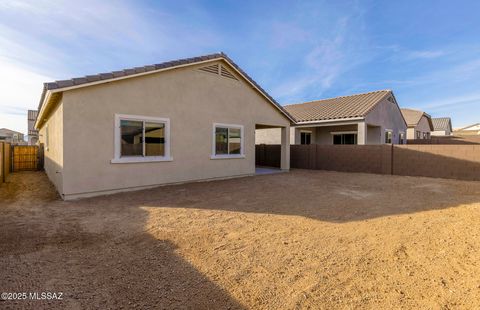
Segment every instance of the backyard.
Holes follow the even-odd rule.
[[[68,202],[60,200],[43,172],[12,173],[7,184],[0,185],[0,287],[3,292],[63,292],[63,300],[40,301],[36,300],[0,301],[0,308],[19,307],[80,309],[85,308],[210,308],[292,309],[297,308],[479,308],[480,293],[480,182],[474,182],[412,177],[299,170],[286,173],[164,187]]]

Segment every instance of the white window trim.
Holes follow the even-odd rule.
[[[394,138],[393,130],[391,129],[385,129],[384,134],[384,143],[387,144],[393,144]],[[391,141],[392,142],[388,143],[385,141],[386,137],[386,135],[389,131],[391,134]]]
[[[211,159],[234,159],[245,158],[244,147],[244,142],[245,138],[244,133],[244,126],[242,125],[231,124],[221,123],[213,123],[212,132],[212,148]],[[218,127],[227,128],[240,129],[241,133],[241,147],[240,154],[230,154],[216,155],[216,128]]]
[[[334,131],[329,133],[332,135],[347,134],[358,134],[358,131]]]
[[[170,118],[164,118],[144,116],[134,115],[119,114],[115,114],[114,135],[114,157],[111,161],[111,163],[134,163],[155,162],[172,161],[173,159],[170,155]],[[157,122],[165,124],[165,156],[147,156],[143,157],[135,156],[121,156],[121,144],[120,121],[122,120],[145,121]]]
[[[302,141],[301,140],[301,135],[302,133],[309,134],[310,136],[310,144],[313,144],[311,143],[312,141],[313,132],[310,130],[300,130],[300,145]]]
[[[405,141],[406,143],[406,133],[403,131],[399,131],[399,142],[400,144],[400,139],[401,135],[403,135],[403,139],[402,143],[403,145]]]
[[[330,132],[331,136],[331,139],[332,145],[336,145],[334,143],[334,136],[337,135],[353,134],[357,136],[356,139],[356,144],[353,145],[358,145],[358,131],[338,131],[336,132]],[[345,144],[336,144],[339,145],[347,145]]]

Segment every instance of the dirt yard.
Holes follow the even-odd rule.
[[[120,308],[263,309],[406,308],[451,309],[480,307],[480,183],[436,179],[295,170],[289,173],[166,187],[70,202],[61,201],[43,173],[13,173],[8,183],[0,186],[0,290],[4,292],[64,292],[63,300],[40,301],[36,300],[0,301],[0,308],[30,307],[35,309],[50,308]]]

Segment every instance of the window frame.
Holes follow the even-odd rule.
[[[332,137],[332,145],[358,145],[358,131],[332,131],[334,132],[330,132],[330,133]],[[354,144],[346,144],[344,143],[345,139],[344,140],[344,135],[350,135],[350,134],[354,135]],[[342,144],[336,144],[334,143],[334,139],[335,135],[339,135],[342,136],[341,139]]]
[[[399,133],[399,144],[403,144],[401,145],[405,144],[405,132],[401,131]]]
[[[312,140],[312,131],[302,130],[300,132],[300,144],[302,145],[310,145]],[[309,142],[308,144],[306,143],[302,143],[302,134],[304,134],[306,138],[307,134],[309,137]]]
[[[218,123],[213,123],[212,130],[212,140],[211,159],[234,159],[245,158],[244,147],[245,136],[244,135],[244,126],[236,124]],[[216,128],[240,129],[240,154],[222,154],[216,155]],[[229,146],[229,142],[227,142],[227,146]]]
[[[384,143],[387,144],[393,144],[394,137],[393,132],[393,130],[389,129],[385,129],[384,136]],[[387,142],[388,133],[392,134],[391,135],[390,140],[390,142]]]
[[[111,161],[111,163],[136,163],[153,162],[172,161],[173,159],[170,153],[170,119],[166,118],[154,117],[137,115],[115,114],[114,135],[114,157]],[[143,122],[143,131],[145,122],[160,123],[164,124],[165,132],[165,137],[164,156],[121,156],[121,129],[120,125],[122,120],[136,121]],[[143,139],[142,145],[143,151],[143,155],[145,152],[145,139]]]

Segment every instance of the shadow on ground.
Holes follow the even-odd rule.
[[[308,170],[293,170],[289,173],[259,176],[219,181],[194,183],[183,185],[161,187],[136,193],[124,193],[114,196],[120,201],[128,199],[133,205],[166,208],[184,208],[298,216],[336,223],[360,221],[382,217],[444,209],[472,203],[480,202],[480,182],[463,181],[417,177],[410,177],[356,173],[344,173]],[[91,201],[101,201],[108,198],[96,198]]]
[[[2,271],[0,286],[4,292],[64,292],[63,300],[38,301],[32,300],[0,301],[0,308],[16,307],[37,309],[68,308],[74,309],[99,308],[210,309],[214,308],[239,309],[245,308],[224,290],[209,279],[176,253],[176,246],[171,241],[154,239],[144,228],[148,215],[143,209],[133,206],[131,198],[116,203],[116,196],[72,202],[59,201],[43,173],[18,173],[11,176],[10,183],[0,187],[0,254],[0,264]],[[39,184],[41,188],[30,190],[31,186]]]

